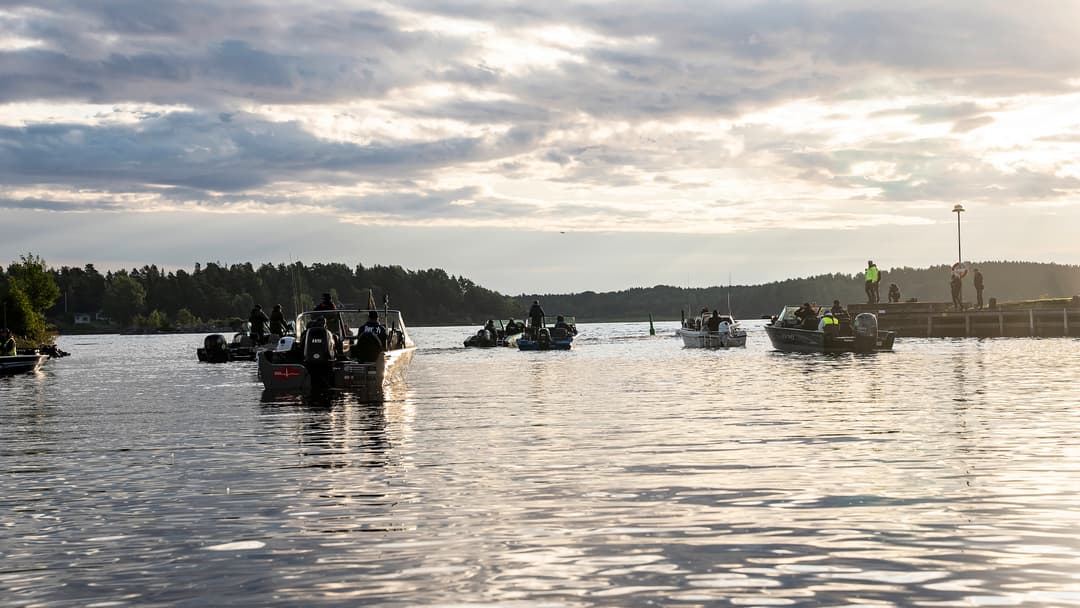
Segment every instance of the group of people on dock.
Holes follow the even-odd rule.
[[[868,304],[880,303],[879,288],[883,272],[878,269],[873,260],[868,260],[867,267],[864,272],[864,287]],[[964,310],[964,305],[962,298],[962,280],[967,272],[966,267],[962,264],[957,264],[953,269],[950,280],[950,290],[952,301],[952,305],[955,310]],[[973,282],[976,293],[976,309],[981,310],[984,306],[983,296],[985,285],[983,276],[978,268],[973,268]],[[889,285],[888,298],[888,303],[899,303],[901,299],[901,292],[896,282]]]

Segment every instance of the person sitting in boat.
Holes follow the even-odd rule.
[[[726,334],[730,333],[731,326],[729,318],[725,317],[721,319],[717,331],[721,334]]]
[[[817,314],[816,312],[809,302],[804,302],[802,306],[794,312],[794,316],[798,319],[800,328],[813,330],[817,328],[818,322]]]
[[[265,313],[260,305],[256,304],[252,310],[249,317],[249,322],[251,326],[250,333],[253,341],[257,344],[265,344],[268,338],[267,325],[270,319]]]
[[[320,303],[315,306],[314,310],[335,310],[336,307],[331,298],[331,294],[327,293],[323,293],[321,299]]]
[[[516,333],[520,333],[523,329],[522,325],[515,322],[514,318],[509,318],[506,325],[505,329],[506,335],[511,335]]]
[[[0,329],[0,356],[17,356],[17,344],[9,329],[7,327]]]
[[[847,313],[838,299],[834,299],[830,312],[835,316],[839,316]]]
[[[571,325],[566,323],[564,317],[560,315],[556,317],[556,322],[553,329],[561,329],[566,331],[567,335],[576,335],[576,329]]]
[[[822,317],[818,325],[818,331],[828,334],[835,335],[839,327],[839,322],[831,311],[827,311]]]
[[[378,312],[373,310],[368,313],[368,320],[360,329],[359,335],[373,335],[385,343],[387,333],[385,326],[379,323]]]
[[[709,332],[719,332],[720,328],[721,320],[719,316],[718,311],[714,310],[712,313],[711,317],[708,318],[707,323],[707,328]]]

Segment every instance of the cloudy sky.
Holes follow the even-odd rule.
[[[950,263],[956,260],[956,203],[961,201],[964,258],[976,260],[1019,259],[1080,264],[1080,2],[900,2],[602,1],[533,3],[486,0],[154,2],[142,0],[0,1],[0,264],[31,250],[53,265],[192,267],[196,261],[246,262],[328,261],[444,268],[506,293],[605,290],[659,284],[755,283],[823,272],[858,272],[871,257],[883,268]]]

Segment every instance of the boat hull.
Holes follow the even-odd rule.
[[[517,340],[517,346],[519,350],[526,351],[562,350],[566,351],[573,349],[573,337],[561,338],[553,338],[548,342],[543,342],[525,337],[523,337]]]
[[[823,332],[789,327],[779,327],[769,324],[765,329],[774,348],[785,352],[818,353],[879,352],[892,350],[895,335],[891,332],[878,331],[876,337],[863,339],[847,336],[832,336],[827,339]]]
[[[732,334],[728,333],[701,331],[696,331],[683,329],[678,332],[684,342],[684,346],[688,348],[719,348],[742,347],[746,345],[746,336],[745,332]]]
[[[415,346],[384,352],[372,362],[364,363],[349,359],[336,360],[324,365],[310,365],[290,359],[287,354],[275,351],[260,351],[257,356],[259,378],[267,390],[289,392],[293,391],[304,392],[328,390],[343,390],[355,394],[364,401],[381,401],[384,396],[384,389],[392,384],[403,380],[415,350]]]
[[[31,354],[21,354],[9,356],[0,356],[0,375],[12,375],[36,372],[49,357],[46,355],[38,353]]]

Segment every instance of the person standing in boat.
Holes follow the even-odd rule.
[[[535,331],[539,330],[543,325],[543,321],[545,314],[538,300],[534,300],[528,313],[530,325]]]
[[[250,331],[252,338],[256,344],[265,344],[267,333],[267,325],[269,321],[269,317],[265,313],[260,305],[256,304],[252,310],[249,319],[251,327]]]
[[[281,304],[276,304],[272,310],[269,319],[269,329],[270,333],[280,336],[287,334],[287,328]]]
[[[330,293],[323,293],[321,297],[321,302],[315,306],[314,310],[335,310],[336,307],[332,300]]]
[[[707,323],[707,328],[709,332],[715,333],[720,331],[721,321],[718,311],[714,310],[712,313],[711,317],[708,318]]]
[[[0,329],[0,356],[13,356],[17,355],[17,344],[9,329],[7,327]]]

